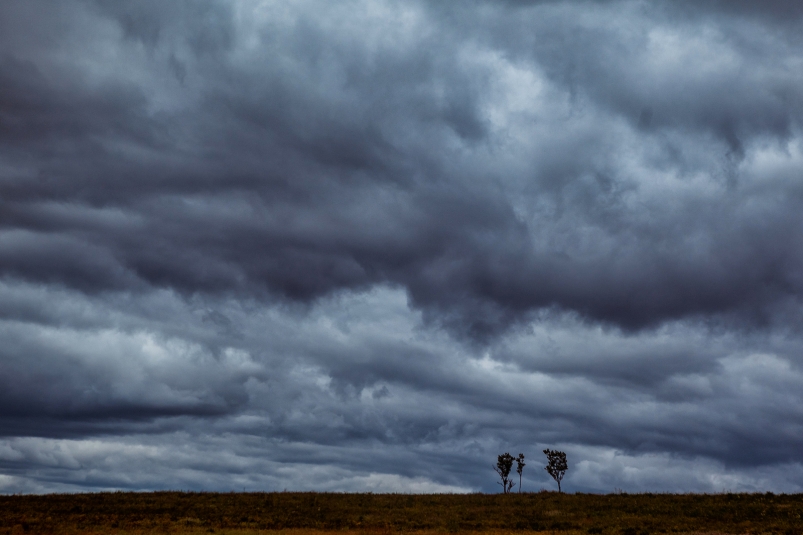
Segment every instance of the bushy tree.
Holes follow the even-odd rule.
[[[497,464],[494,469],[500,478],[500,482],[498,482],[503,488],[503,493],[508,494],[515,484],[509,477],[511,472],[513,463],[515,458],[507,452],[498,456]]]
[[[561,491],[561,482],[568,468],[565,452],[554,450],[546,449],[542,451],[547,457],[548,463],[545,469],[555,480],[558,484],[559,493]]]
[[[522,485],[522,476],[523,470],[525,466],[524,458],[524,454],[520,453],[516,459],[517,466],[516,471],[518,474],[520,479],[518,492],[521,493]]]

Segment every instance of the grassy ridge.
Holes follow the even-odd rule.
[[[124,533],[169,532],[173,533],[248,532],[294,529],[319,531],[350,530],[361,532],[419,531],[434,532],[479,532],[494,533],[520,531],[598,535],[644,535],[656,533],[773,533],[787,535],[803,535],[803,495],[741,494],[696,495],[656,494],[631,494],[599,495],[544,492],[507,495],[423,495],[300,493],[189,493],[179,492],[121,493],[0,496],[0,533]]]

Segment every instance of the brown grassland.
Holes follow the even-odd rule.
[[[706,533],[711,534],[768,534],[803,535],[803,495],[743,494],[616,494],[604,495],[545,492],[504,495],[473,494],[463,495],[344,494],[336,493],[210,493],[174,492],[131,493],[109,493],[0,496],[0,534],[141,534],[150,533],[199,534],[246,534],[270,531],[296,535],[309,535],[333,531],[370,534],[413,532],[421,534],[450,533],[540,533],[552,535],[629,535]]]

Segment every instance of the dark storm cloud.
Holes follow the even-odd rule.
[[[193,488],[287,486],[291,465],[317,471],[325,489],[493,490],[487,475],[476,470],[501,449],[562,446],[577,460],[577,489],[647,488],[721,490],[721,483],[745,489],[800,489],[800,309],[803,238],[800,131],[803,101],[797,4],[586,2],[474,2],[457,7],[431,3],[79,2],[20,2],[0,6],[0,458],[0,489],[163,488],[178,480]],[[69,472],[83,462],[97,468],[83,483]],[[712,477],[688,479],[698,466]],[[138,467],[116,477],[121,464]],[[210,451],[226,459],[213,466]]]
[[[541,451],[532,444],[571,443],[639,455],[666,451],[721,460],[732,470],[755,468],[756,463],[794,462],[800,435],[794,431],[801,407],[796,395],[803,380],[783,357],[750,356],[754,345],[784,356],[797,346],[712,336],[680,326],[654,336],[626,340],[566,321],[546,321],[536,332],[512,339],[490,357],[469,358],[445,336],[433,333],[420,339],[398,291],[383,291],[368,297],[337,299],[307,315],[218,302],[214,314],[166,294],[117,299],[103,303],[68,292],[47,293],[53,317],[73,319],[47,329],[33,329],[29,323],[4,322],[3,340],[13,342],[31,330],[28,365],[6,349],[3,361],[15,383],[5,396],[3,428],[7,436],[40,436],[64,442],[33,442],[31,455],[41,447],[83,448],[77,439],[99,435],[105,443],[154,442],[154,452],[135,462],[147,462],[154,476],[130,485],[111,473],[102,476],[126,488],[175,487],[187,474],[158,475],[160,463],[174,464],[169,442],[204,443],[208,434],[229,436],[230,445],[222,449],[251,466],[267,447],[273,462],[288,466],[302,458],[317,470],[335,466],[359,474],[369,470],[493,490],[483,467],[493,450],[513,445],[529,453]],[[4,301],[17,309],[32,308],[46,293],[16,286],[4,288]],[[204,488],[235,470],[232,464],[200,469],[191,488]],[[150,336],[142,330],[162,323],[169,335]],[[265,436],[253,452],[241,450],[243,443]],[[639,381],[638,367],[653,366]],[[14,471],[33,471],[13,460]],[[696,353],[696,363],[676,357]],[[608,489],[578,482],[576,488]],[[24,415],[13,412],[14,406],[27,406]],[[574,459],[589,459],[580,447]],[[207,461],[184,459],[194,467]],[[709,345],[710,354],[699,352],[702,344]],[[124,438],[143,433],[154,438]],[[70,466],[57,464],[54,475]],[[96,479],[83,484],[105,487]],[[40,326],[55,323],[41,317]],[[32,400],[31,393],[48,386]],[[8,438],[14,452],[17,438]]]
[[[659,8],[671,11],[676,10],[690,14],[699,14],[701,11],[711,13],[720,17],[724,14],[737,14],[765,18],[770,18],[783,21],[791,18],[793,22],[803,14],[803,8],[793,0],[772,0],[758,4],[747,0],[707,0],[697,1],[675,0],[671,2],[666,2]],[[476,0],[480,3],[503,5],[514,7],[527,7],[548,4],[555,4],[564,3],[559,0],[490,0],[486,1]],[[601,4],[610,7],[617,4],[624,5],[628,3],[620,0],[606,0],[594,2],[590,0],[581,0],[575,3],[580,5]]]
[[[154,113],[148,86],[114,76],[91,90],[78,72],[67,72],[68,82],[46,76],[33,60],[11,54],[2,65],[6,84],[3,128],[9,160],[37,177],[3,181],[4,218],[15,231],[37,231],[19,238],[30,249],[20,249],[11,236],[4,250],[3,270],[9,275],[94,289],[115,289],[142,283],[187,291],[262,291],[306,301],[343,288],[362,288],[382,281],[403,285],[434,320],[477,335],[501,329],[529,311],[555,306],[630,328],[691,315],[736,312],[762,318],[776,299],[798,295],[796,245],[800,240],[794,200],[784,202],[782,221],[765,223],[765,214],[738,214],[746,195],[715,199],[708,213],[698,214],[698,199],[680,199],[668,214],[633,211],[623,200],[634,188],[607,157],[603,132],[588,132],[563,143],[560,152],[533,163],[530,181],[544,186],[523,199],[547,209],[525,222],[512,209],[509,196],[518,192],[492,186],[513,172],[492,162],[471,169],[449,159],[453,144],[478,151],[494,143],[481,108],[486,105],[489,69],[460,63],[458,29],[447,27],[403,49],[371,50],[303,15],[292,26],[260,36],[262,69],[242,68],[229,58],[234,41],[230,10],[206,5],[178,10],[140,4],[124,7],[100,3],[99,8],[123,34],[122,47],[146,46],[146,62],[167,73],[185,46],[186,80],[170,88],[180,105]],[[646,34],[621,35],[617,29],[577,31],[561,10],[545,16],[562,23],[544,27],[528,60],[580,98],[589,98],[658,139],[659,167],[690,174],[698,166],[670,136],[677,130],[709,142],[723,160],[744,158],[746,147],[767,133],[787,140],[800,114],[796,77],[782,74],[765,80],[765,70],[744,79],[742,66],[701,77],[692,63],[688,79],[663,88],[661,76],[683,75],[670,69],[645,79],[643,68],[654,58],[636,54]],[[107,228],[67,220],[44,203],[66,203],[117,210],[137,224]],[[564,223],[598,232],[616,246],[571,247],[584,236]],[[535,13],[497,45],[514,49],[518,35],[529,43],[526,26],[539,23]],[[566,239],[540,244],[535,225]],[[514,21],[511,12],[495,15],[500,30]],[[700,233],[704,246],[684,243],[690,231]]]
[[[780,21],[788,21],[797,22],[803,13],[803,9],[798,3],[788,0],[772,0],[764,3],[760,6],[754,3],[744,0],[727,1],[723,0],[710,0],[703,2],[688,2],[687,5],[693,8],[709,10],[714,13],[734,13],[763,18],[767,17]],[[684,1],[679,3],[683,5]]]

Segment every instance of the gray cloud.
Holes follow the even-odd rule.
[[[800,392],[801,202],[801,50],[797,4],[585,2],[476,2],[458,7],[423,2],[330,4],[108,2],[77,1],[51,4],[7,1],[0,10],[0,463],[0,487],[8,492],[98,488],[293,488],[292,467],[313,470],[320,490],[494,490],[486,465],[503,449],[535,454],[546,446],[563,446],[577,464],[568,481],[577,490],[800,489]],[[539,471],[529,485],[549,486]]]

